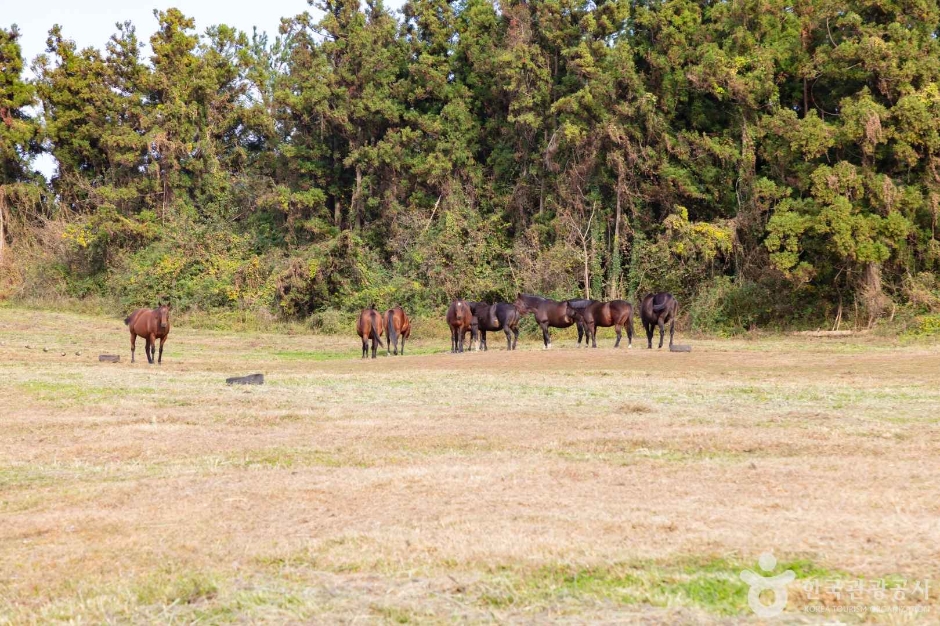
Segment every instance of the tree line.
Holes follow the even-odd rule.
[[[503,300],[522,290],[557,297],[630,298],[652,290],[674,292],[703,327],[734,327],[843,318],[869,324],[901,307],[940,310],[938,215],[940,204],[940,13],[936,0],[528,0],[410,0],[396,14],[377,0],[320,0],[316,12],[285,18],[274,38],[217,24],[202,31],[179,10],[158,11],[147,55],[133,23],[121,23],[103,47],[79,49],[59,25],[49,31],[46,52],[30,62],[22,58],[16,26],[0,30],[0,276],[6,295],[106,296],[133,307],[168,293],[180,308],[268,310],[290,318],[364,306],[373,301],[398,302],[419,312],[438,310],[453,296]],[[35,171],[34,158],[50,154],[59,166],[49,182]]]

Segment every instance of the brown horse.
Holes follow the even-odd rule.
[[[124,321],[130,332],[132,359],[131,363],[135,362],[136,340],[138,336],[144,337],[146,342],[145,350],[149,364],[153,365],[156,339],[160,339],[159,355],[157,359],[157,364],[162,364],[162,354],[165,341],[170,330],[170,322],[169,317],[171,308],[169,304],[160,304],[156,309],[138,309],[131,313]]]
[[[466,301],[457,298],[450,306],[446,314],[446,320],[451,329],[451,353],[462,353],[464,350],[464,344],[466,333],[471,332],[471,342],[477,341],[477,324],[471,310],[470,304]]]
[[[386,347],[388,355],[389,348],[394,348],[394,355],[399,355],[398,344],[399,337],[401,340],[401,354],[404,355],[405,340],[410,337],[411,325],[410,320],[400,305],[386,311],[384,316],[385,320],[387,335],[387,343]]]
[[[614,348],[618,347],[621,340],[621,328],[626,326],[628,341],[628,348],[632,348],[633,328],[633,308],[630,303],[622,300],[616,300],[608,302],[596,302],[578,310],[569,302],[569,314],[579,317],[583,322],[587,336],[591,341],[592,347],[597,348],[596,335],[597,327],[615,327],[617,339]]]
[[[658,325],[660,333],[659,349],[663,346],[665,323],[670,323],[670,336],[669,347],[673,346],[675,319],[678,313],[678,302],[670,293],[662,292],[654,295],[650,294],[645,297],[641,304],[641,319],[647,334],[648,342],[648,349],[652,349],[652,340],[654,332],[654,328]]]
[[[576,323],[576,319],[568,314],[568,302],[559,302],[538,296],[526,295],[519,293],[514,304],[516,310],[522,315],[532,313],[542,330],[545,349],[551,348],[551,342],[548,327],[566,328]]]
[[[376,358],[376,351],[377,347],[384,347],[380,337],[384,330],[384,324],[382,316],[375,308],[374,304],[367,309],[363,309],[360,314],[357,324],[357,332],[362,341],[362,358],[367,358],[369,349],[369,340],[371,339],[371,345],[372,359]]]

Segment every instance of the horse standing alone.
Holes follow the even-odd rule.
[[[670,323],[670,338],[669,345],[672,349],[675,322],[678,312],[678,302],[670,293],[662,292],[654,295],[650,294],[645,297],[641,304],[641,319],[647,334],[648,342],[648,349],[652,349],[652,340],[654,332],[654,328],[658,325],[660,333],[659,349],[663,347],[665,323]]]
[[[374,304],[367,309],[363,309],[360,314],[357,324],[357,332],[362,341],[362,358],[368,358],[369,342],[371,338],[371,346],[372,358],[376,359],[376,351],[377,347],[384,347],[380,337],[384,330],[384,324],[382,316],[375,308]]]
[[[129,327],[131,344],[132,364],[135,360],[136,340],[138,336],[144,337],[146,342],[145,350],[149,364],[153,365],[156,339],[160,339],[159,355],[157,359],[157,364],[162,364],[162,354],[165,341],[170,330],[170,324],[169,317],[171,308],[169,304],[160,304],[156,309],[138,309],[131,313],[123,322]]]
[[[411,325],[410,320],[400,305],[386,311],[384,316],[385,320],[387,342],[386,346],[388,354],[390,348],[394,348],[394,355],[399,355],[398,344],[399,337],[401,340],[401,354],[404,355],[405,340],[410,337]]]

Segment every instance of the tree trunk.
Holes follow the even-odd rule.
[[[5,189],[0,186],[0,264],[2,264],[3,260],[5,242],[4,217],[6,208]]]
[[[591,298],[590,287],[590,276],[589,261],[590,257],[588,247],[588,239],[586,236],[582,238],[582,244],[584,264],[584,274],[585,296],[586,300]]]
[[[621,195],[619,181],[618,186],[616,202],[615,221],[610,261],[616,271],[611,273],[611,278],[609,288],[609,300],[616,299],[619,291],[619,268],[614,263],[614,259],[619,258],[619,227],[621,219]]]
[[[361,166],[357,164],[356,169],[356,186],[351,201],[351,210],[353,221],[357,231],[361,231],[363,224],[363,217],[361,209],[361,199],[362,177]]]

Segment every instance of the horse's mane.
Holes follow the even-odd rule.
[[[518,294],[524,301],[530,300],[534,300],[540,302],[545,302],[550,299],[544,297],[528,294]]]
[[[584,308],[596,301],[589,299],[570,299],[565,302],[570,305],[575,309],[580,308]]]

